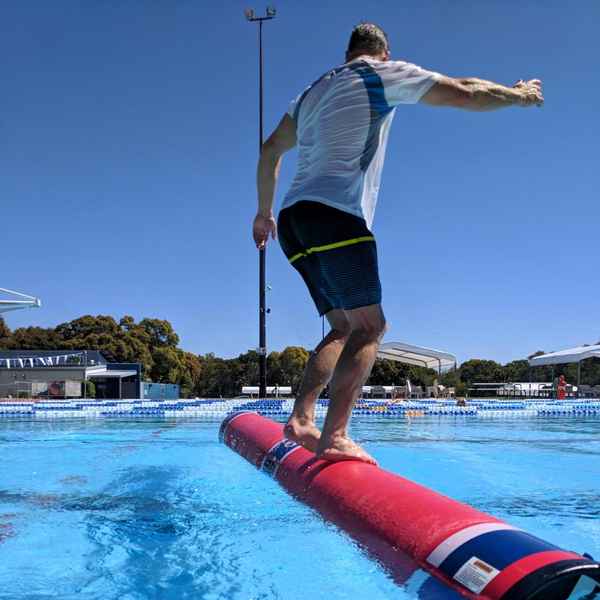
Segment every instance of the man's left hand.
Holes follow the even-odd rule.
[[[254,220],[253,227],[253,235],[257,248],[264,249],[270,234],[273,239],[276,239],[277,233],[277,226],[273,215],[265,216],[258,212]]]

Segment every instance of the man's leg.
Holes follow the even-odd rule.
[[[375,460],[371,457],[358,445],[349,438],[347,429],[353,406],[360,394],[373,366],[380,341],[386,329],[386,323],[380,304],[345,311],[352,330],[337,363],[331,382],[331,399],[323,430],[317,449],[317,457],[333,461],[357,459],[376,464]]]
[[[325,314],[332,329],[316,348],[308,361],[300,388],[298,392],[292,413],[284,429],[285,436],[312,451],[316,451],[321,431],[315,426],[315,405],[320,394],[331,378],[338,360],[350,333],[350,324],[344,310],[335,309]]]

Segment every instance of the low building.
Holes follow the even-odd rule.
[[[554,397],[555,393],[553,384],[550,382],[489,382],[485,383],[473,383],[468,387],[469,396],[477,398],[484,398],[488,397],[501,398],[532,398],[549,399]],[[568,390],[570,394],[574,394],[578,391],[576,386],[568,386]]]
[[[152,384],[142,381],[141,363],[109,363],[99,351],[86,350],[66,351],[12,350],[0,352],[0,398],[57,399],[76,399],[90,396],[103,399],[149,398],[156,399],[174,399],[179,397],[179,386],[172,384]],[[86,384],[92,382],[93,386]]]
[[[282,386],[276,385],[274,386],[267,386],[266,390],[267,394],[267,397],[273,397],[277,398],[284,397],[291,397],[292,393],[292,388],[289,386]],[[259,393],[260,389],[259,386],[242,386],[242,396],[246,397],[255,398],[259,398]]]

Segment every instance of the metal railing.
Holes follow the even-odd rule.
[[[477,388],[468,388],[468,396],[480,398],[493,398],[511,400],[544,399],[557,399],[557,393],[555,389],[522,390],[488,389]],[[595,386],[582,390],[566,390],[565,399],[577,399],[596,398],[600,397],[600,386]]]

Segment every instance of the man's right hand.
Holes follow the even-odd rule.
[[[277,229],[276,221],[272,215],[266,216],[258,213],[254,219],[253,228],[253,238],[258,249],[264,249],[270,234],[273,239],[276,239]]]
[[[512,87],[520,92],[520,96],[519,105],[525,107],[536,105],[537,106],[543,106],[544,100],[542,93],[542,82],[538,79],[534,79],[528,81],[520,80]]]

